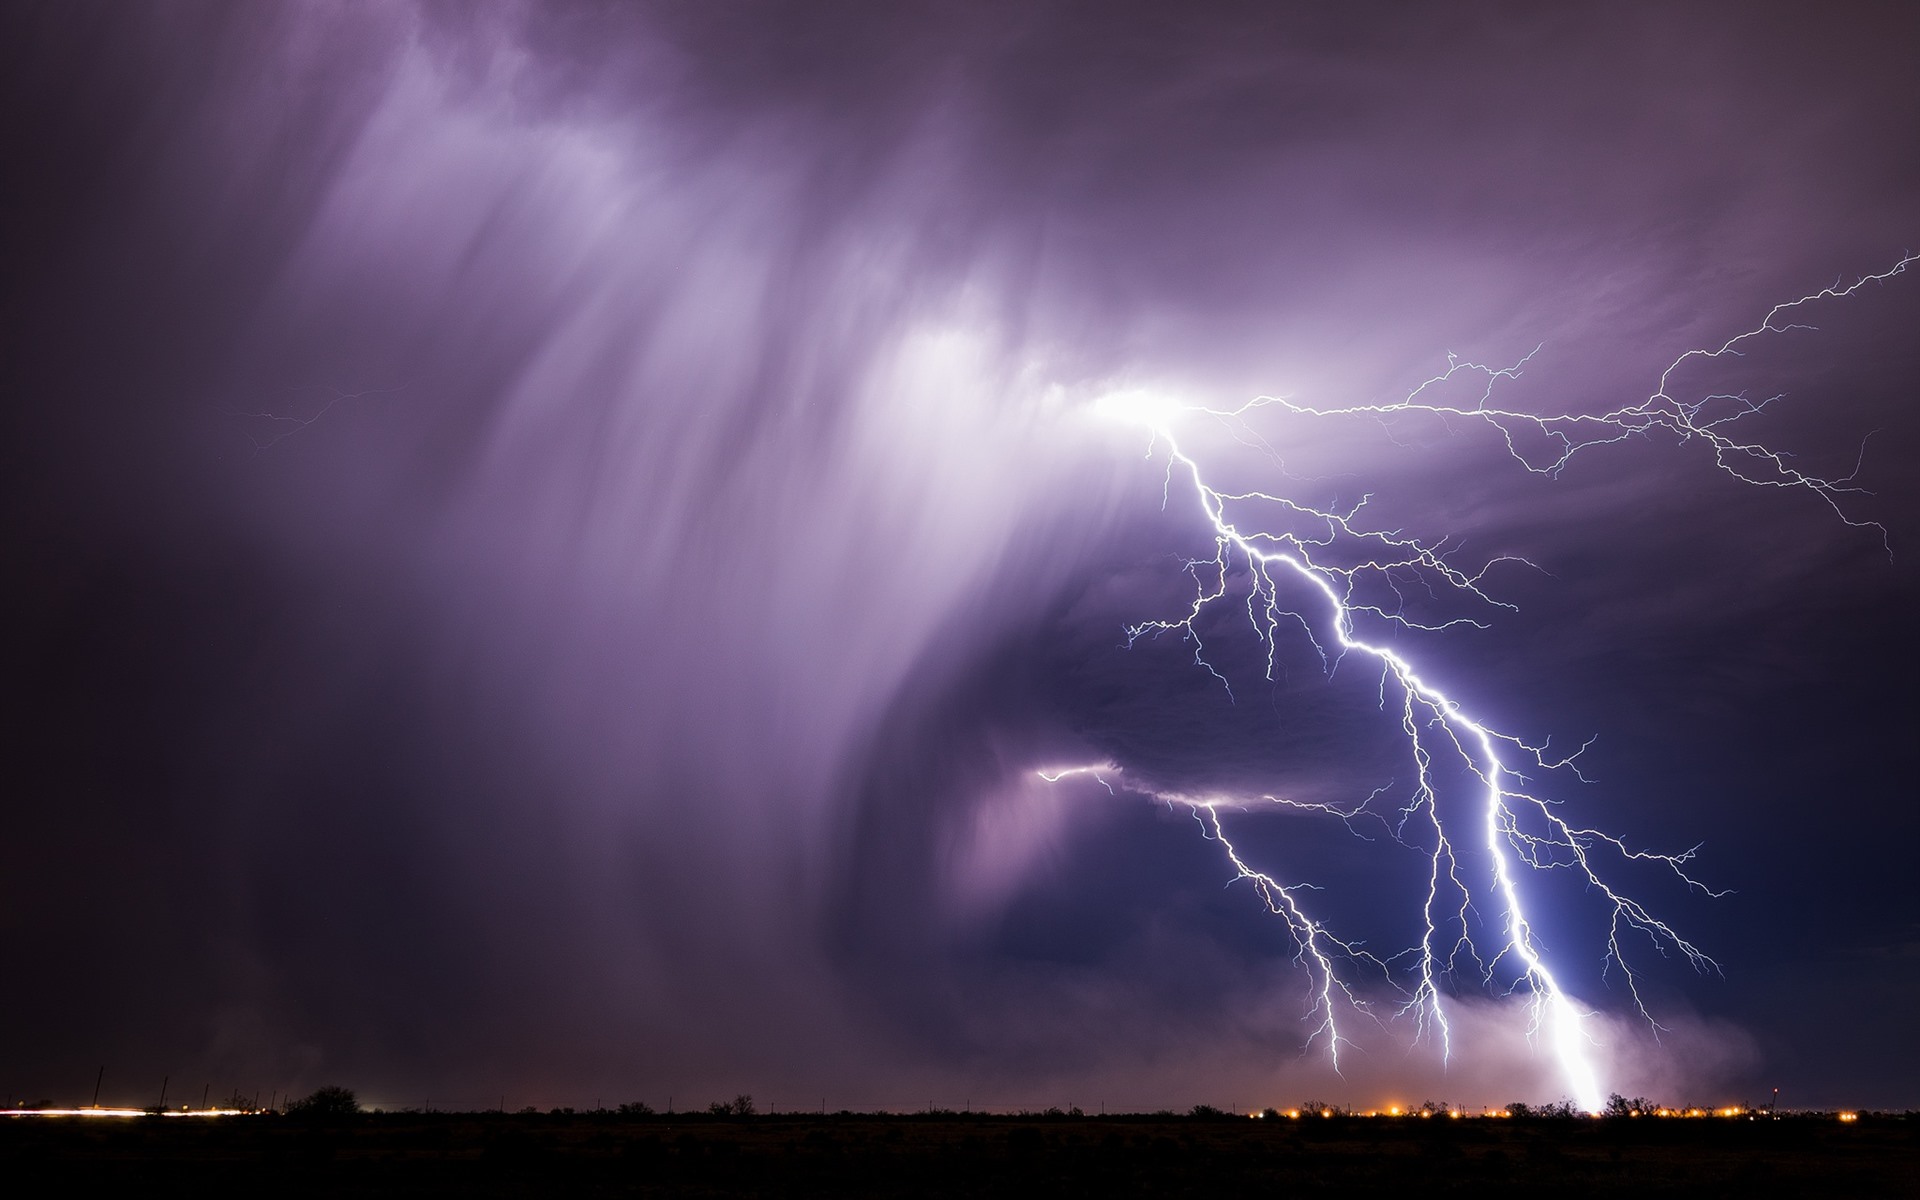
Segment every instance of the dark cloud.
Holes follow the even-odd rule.
[[[1130,1101],[1153,1106],[1403,1087],[1539,1100],[1560,1087],[1492,1002],[1461,1002],[1478,1064],[1406,1067],[1397,1026],[1343,1085],[1300,1048],[1303,984],[1285,941],[1186,814],[1143,791],[1353,798],[1406,775],[1367,672],[1287,647],[1279,684],[1232,664],[1233,699],[1172,636],[1122,649],[1124,624],[1185,609],[1181,561],[1211,544],[1133,434],[1084,420],[1085,401],[1120,383],[1219,405],[1270,392],[1329,406],[1401,395],[1460,355],[1504,366],[1543,346],[1505,397],[1548,413],[1644,398],[1677,354],[1753,326],[1771,303],[1885,267],[1912,241],[1919,117],[1902,8],[1477,6],[1441,11],[1233,5],[560,5],[12,7],[5,56],[5,530],[17,580],[3,656],[14,818],[4,844],[12,1026],[43,1031],[0,1086],[63,1095],[105,1058],[132,1098],[149,1073],[298,1088],[341,1076],[399,1102],[830,1093],[835,1103]],[[1787,394],[1755,428],[1820,472],[1845,475],[1871,429],[1850,514],[1884,523],[1895,554],[1806,495],[1738,486],[1694,447],[1640,438],[1536,478],[1470,423],[1276,420],[1262,426],[1301,493],[1428,536],[1454,531],[1463,558],[1528,557],[1491,575],[1490,626],[1400,641],[1495,725],[1562,745],[1598,736],[1570,805],[1641,846],[1707,845],[1701,874],[1739,894],[1713,904],[1668,888],[1661,903],[1727,966],[1725,983],[1659,965],[1649,983],[1687,1051],[1644,1044],[1594,958],[1567,968],[1618,1036],[1617,1078],[1733,1089],[1787,1069],[1802,1100],[1903,1099],[1888,1071],[1912,1035],[1862,1017],[1882,1055],[1800,1053],[1806,979],[1863,996],[1862,965],[1905,953],[1901,848],[1914,839],[1897,757],[1917,714],[1899,676],[1912,661],[1914,281],[1905,277],[1817,311],[1816,325],[1679,380],[1686,393]],[[1244,815],[1251,845],[1318,883],[1346,926],[1393,939],[1402,849],[1313,820]],[[1276,486],[1278,465],[1221,434],[1203,446],[1242,485]],[[1035,784],[1036,766],[1123,762],[1130,788]],[[1576,889],[1546,919],[1555,951],[1576,958],[1595,931]],[[1235,663],[1248,641],[1224,622],[1206,634]]]

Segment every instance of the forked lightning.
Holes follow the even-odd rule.
[[[1523,883],[1527,870],[1570,870],[1611,910],[1604,964],[1619,972],[1638,1012],[1652,1022],[1624,942],[1638,934],[1703,970],[1718,969],[1710,958],[1612,880],[1627,863],[1663,868],[1688,887],[1716,895],[1688,872],[1694,851],[1656,854],[1566,819],[1544,785],[1578,773],[1574,759],[1486,725],[1388,641],[1394,629],[1437,629],[1476,619],[1467,616],[1417,617],[1407,590],[1501,607],[1483,586],[1486,567],[1470,572],[1454,564],[1446,539],[1430,541],[1365,524],[1366,499],[1343,509],[1272,492],[1220,490],[1176,439],[1176,426],[1195,420],[1223,421],[1242,440],[1264,445],[1248,418],[1266,407],[1305,417],[1427,418],[1478,423],[1494,432],[1525,470],[1555,476],[1583,450],[1658,433],[1709,448],[1718,468],[1749,484],[1810,491],[1850,525],[1885,530],[1844,510],[1855,477],[1827,478],[1802,471],[1785,454],[1745,437],[1739,425],[1766,405],[1732,393],[1676,398],[1675,374],[1691,363],[1738,355],[1757,338],[1808,327],[1795,319],[1809,305],[1845,297],[1906,272],[1920,257],[1909,253],[1887,270],[1777,305],[1756,325],[1714,348],[1690,350],[1672,361],[1647,399],[1600,413],[1542,416],[1498,405],[1495,392],[1526,363],[1500,369],[1450,358],[1447,369],[1395,402],[1322,409],[1266,395],[1231,410],[1179,405],[1139,391],[1108,395],[1097,411],[1148,430],[1148,458],[1165,457],[1165,495],[1188,486],[1213,529],[1215,554],[1187,564],[1195,585],[1191,607],[1176,618],[1143,621],[1127,629],[1128,643],[1172,633],[1192,644],[1194,661],[1232,691],[1201,635],[1202,618],[1243,592],[1245,617],[1264,652],[1264,678],[1274,681],[1283,633],[1305,636],[1328,668],[1354,655],[1378,669],[1381,707],[1395,711],[1412,771],[1412,785],[1396,809],[1373,812],[1379,791],[1348,808],[1269,797],[1196,796],[1135,785],[1120,765],[1105,763],[1044,770],[1049,782],[1075,775],[1186,807],[1287,930],[1311,979],[1308,1045],[1322,1041],[1338,1069],[1348,1016],[1370,1011],[1366,995],[1385,983],[1447,1058],[1454,1040],[1443,998],[1469,972],[1479,987],[1527,997],[1530,1034],[1544,1034],[1575,1103],[1597,1112],[1604,1097],[1585,1010],[1556,977],[1533,921]],[[1399,953],[1380,956],[1336,935],[1309,908],[1306,882],[1287,882],[1252,865],[1229,837],[1221,812],[1254,804],[1352,821],[1368,813],[1385,821],[1400,841],[1421,851],[1426,879],[1416,942]],[[1464,382],[1473,398],[1453,402]]]

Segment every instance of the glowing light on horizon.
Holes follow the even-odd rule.
[[[1447,368],[1396,402],[1321,409],[1266,395],[1231,410],[1182,405],[1133,390],[1096,400],[1095,413],[1148,431],[1148,458],[1165,455],[1164,494],[1170,503],[1177,482],[1190,487],[1215,536],[1215,555],[1186,564],[1195,589],[1189,610],[1175,618],[1142,621],[1126,629],[1128,644],[1173,632],[1192,645],[1194,661],[1233,695],[1228,675],[1212,662],[1198,625],[1201,617],[1243,590],[1245,618],[1264,651],[1264,679],[1274,683],[1282,633],[1304,635],[1329,671],[1350,655],[1372,662],[1379,673],[1380,704],[1394,703],[1414,775],[1408,797],[1391,813],[1370,812],[1380,790],[1348,809],[1261,795],[1262,804],[1353,819],[1365,812],[1383,818],[1400,841],[1426,850],[1426,882],[1418,942],[1384,958],[1336,935],[1309,910],[1302,882],[1287,882],[1252,865],[1228,835],[1219,810],[1256,803],[1252,798],[1198,798],[1121,782],[1124,789],[1187,807],[1236,872],[1284,924],[1312,981],[1307,1046],[1323,1041],[1337,1072],[1345,1011],[1369,1011],[1361,989],[1382,982],[1405,998],[1397,1011],[1437,1038],[1443,1062],[1453,1055],[1452,1032],[1442,999],[1469,963],[1485,988],[1528,996],[1528,1036],[1544,1035],[1577,1106],[1598,1113],[1605,1101],[1584,1012],[1550,966],[1520,883],[1521,868],[1570,870],[1611,909],[1602,966],[1618,970],[1637,1010],[1659,1032],[1621,942],[1632,931],[1682,955],[1698,971],[1718,970],[1717,964],[1646,907],[1608,882],[1610,871],[1628,863],[1663,867],[1687,888],[1717,896],[1686,869],[1699,847],[1675,854],[1646,851],[1562,817],[1540,782],[1579,774],[1575,759],[1488,726],[1384,639],[1388,633],[1482,623],[1466,615],[1425,621],[1410,615],[1402,588],[1410,583],[1475,604],[1509,608],[1481,587],[1490,564],[1470,572],[1455,565],[1445,537],[1434,541],[1371,527],[1362,519],[1369,496],[1345,508],[1316,504],[1287,493],[1218,490],[1174,435],[1191,420],[1221,421],[1241,440],[1266,445],[1246,419],[1265,407],[1312,418],[1426,416],[1491,428],[1524,470],[1554,477],[1581,451],[1659,432],[1710,448],[1716,468],[1748,484],[1812,491],[1851,526],[1885,529],[1843,511],[1855,475],[1830,480],[1801,470],[1783,453],[1742,437],[1737,424],[1767,404],[1721,393],[1685,403],[1672,395],[1674,375],[1689,363],[1739,355],[1754,338],[1810,327],[1789,319],[1805,305],[1847,296],[1903,273],[1920,255],[1908,254],[1887,270],[1773,306],[1759,324],[1712,348],[1686,351],[1670,364],[1647,399],[1602,413],[1542,416],[1496,405],[1494,392],[1527,364],[1496,368],[1449,357]],[[1115,792],[1120,766],[1102,763],[1040,771],[1049,782],[1086,774]],[[1474,398],[1453,401],[1463,383]]]
[[[0,1117],[58,1117],[125,1118],[153,1116],[168,1117],[219,1117],[257,1115],[259,1110],[232,1109],[152,1109],[90,1106],[75,1108],[21,1108],[0,1110]]]

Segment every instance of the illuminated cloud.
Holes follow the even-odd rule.
[[[1274,796],[1344,808],[1402,777],[1372,679],[1289,645],[1269,686],[1224,692],[1174,636],[1125,648],[1127,626],[1184,611],[1213,533],[1141,451],[1141,397],[1230,410],[1261,394],[1328,411],[1404,396],[1448,361],[1527,365],[1503,390],[1516,410],[1555,415],[1639,399],[1675,355],[1751,327],[1772,302],[1885,267],[1913,242],[1912,85],[1898,32],[1847,14],[1410,14],[973,5],[600,6],[41,7],[8,14],[5,116],[14,153],[9,444],[30,449],[2,484],[20,586],[6,672],[21,816],[0,863],[19,893],[10,1025],[45,1031],[17,1086],[54,1092],[78,1055],[148,1071],[513,1101],[828,1093],[835,1103],[1088,1102],[1296,1101],[1340,1084],[1305,1043],[1308,985],[1285,938],[1186,811],[1143,794]],[[1537,479],[1471,422],[1266,413],[1273,425],[1174,431],[1226,490],[1296,486],[1325,503],[1489,563],[1487,627],[1418,632],[1418,662],[1486,726],[1558,747],[1597,738],[1568,805],[1637,845],[1703,848],[1700,877],[1736,896],[1681,904],[1675,925],[1727,967],[1728,982],[1650,971],[1648,1009],[1835,1086],[1892,1089],[1881,1066],[1822,1066],[1810,948],[1830,931],[1807,894],[1854,912],[1838,962],[1897,943],[1901,704],[1883,635],[1911,590],[1913,286],[1901,280],[1715,370],[1716,386],[1766,399],[1765,437],[1823,476],[1859,475],[1896,555],[1807,498],[1736,486],[1695,446],[1642,436]],[[1354,891],[1342,925],[1387,942],[1406,852],[1321,815],[1242,824],[1221,812],[1249,861]],[[1347,1079],[1533,1100],[1563,1088],[1494,1002],[1458,1000],[1454,1037],[1504,1047],[1443,1071],[1368,1027]],[[1596,912],[1574,900],[1538,929],[1610,1047],[1632,1002],[1592,954]],[[1121,763],[1129,789],[1033,775],[1083,761]],[[1758,1070],[1743,1050],[1697,1060],[1735,1086]],[[1100,396],[1127,396],[1132,423],[1088,418]]]

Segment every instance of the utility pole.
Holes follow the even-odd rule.
[[[99,1093],[104,1074],[104,1064],[99,1069],[96,1079],[96,1085],[93,1096],[92,1108],[99,1108]]]

